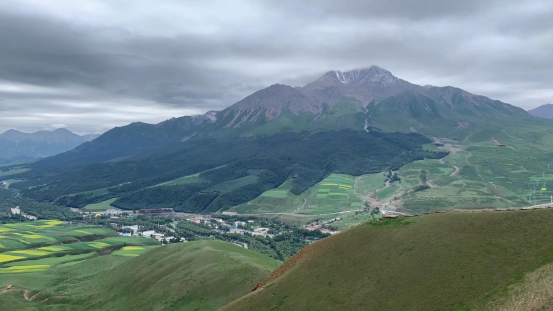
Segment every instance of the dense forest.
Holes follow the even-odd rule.
[[[307,133],[287,133],[264,137],[215,139],[205,139],[181,143],[117,161],[91,165],[63,174],[29,172],[25,176],[30,180],[13,185],[30,197],[42,202],[54,202],[64,205],[79,207],[89,203],[113,197],[120,198],[113,204],[118,207],[128,209],[163,207],[174,207],[178,211],[199,212],[212,212],[225,209],[251,200],[267,190],[276,187],[289,178],[293,178],[292,193],[301,193],[333,172],[358,175],[397,169],[406,163],[427,157],[440,158],[446,154],[426,151],[420,146],[431,141],[420,134],[365,132],[344,130],[331,132]],[[183,185],[152,187],[177,178],[200,173],[198,181]],[[108,189],[100,195],[86,193],[98,189]]]

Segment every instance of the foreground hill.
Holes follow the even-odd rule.
[[[4,164],[14,162],[28,161],[55,155],[72,149],[83,143],[94,139],[97,135],[87,135],[81,136],[73,133],[66,129],[59,129],[52,131],[40,131],[33,133],[25,133],[15,130],[10,130],[0,134],[0,164]]]
[[[154,249],[140,256],[98,273],[81,278],[75,278],[41,291],[32,302],[26,302],[15,294],[0,294],[0,298],[17,308],[39,309],[47,306],[58,309],[99,310],[216,310],[231,301],[246,294],[280,265],[280,262],[260,254],[226,242],[218,241],[199,241],[186,243],[172,244]],[[100,266],[92,261],[90,263],[77,264],[67,268],[71,269],[89,270],[88,265]],[[92,260],[102,261],[104,256]],[[66,271],[60,271],[60,275],[65,275]],[[59,296],[60,291],[68,293]]]
[[[533,109],[532,109],[528,111],[529,114],[534,116],[549,119],[553,119],[553,104],[546,104]]]
[[[553,209],[528,211],[457,213],[436,214],[364,224],[332,237],[310,245],[287,262],[268,279],[260,289],[226,306],[224,310],[448,310],[497,309],[509,308],[516,310],[531,309],[523,302],[533,300],[533,307],[550,306],[553,299],[549,291],[537,289],[552,277],[550,265],[553,261],[553,249],[550,244],[553,234]],[[536,297],[532,300],[532,290],[536,290]]]

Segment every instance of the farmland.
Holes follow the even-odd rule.
[[[344,174],[332,174],[310,188],[299,196],[295,195],[290,191],[292,182],[289,180],[277,188],[264,192],[261,196],[250,202],[231,209],[242,214],[250,214],[264,213],[310,215],[316,215],[332,213],[338,213],[344,211],[362,209],[363,203],[354,192],[355,184],[355,177]]]
[[[22,173],[29,171],[29,169],[25,168],[15,168],[7,170],[3,171],[0,171],[0,177],[6,177],[12,175],[14,175]]]
[[[40,271],[24,274],[0,274],[0,287],[6,283],[16,286],[15,290],[0,294],[0,303],[19,310],[48,306],[61,309],[114,310],[132,309],[153,310],[185,308],[191,310],[215,310],[251,291],[254,286],[279,266],[281,262],[255,252],[241,248],[230,243],[219,241],[196,241],[196,242],[172,244],[164,247],[146,246],[127,246],[109,255],[86,258],[74,258],[75,261],[62,263],[45,271]],[[35,298],[31,301],[24,301],[21,288],[31,289]],[[37,261],[38,265],[47,265],[51,263]],[[28,271],[35,268],[28,266]]]
[[[137,257],[157,246],[155,241],[147,238],[131,237],[119,237],[113,230],[89,225],[68,225],[56,220],[40,221],[6,224],[0,226],[0,287],[11,285],[32,290],[40,289],[56,282],[60,276],[60,271],[75,266],[80,266],[85,272],[90,262],[95,262],[97,258],[106,257],[102,260],[118,264],[133,257]],[[0,302],[4,301],[5,296],[0,296]],[[105,267],[112,266],[108,263]]]
[[[117,234],[109,229],[91,226],[69,225],[62,225],[62,221],[52,220],[42,221],[28,222],[0,225],[0,250],[1,254],[7,254],[4,252],[15,251],[23,249],[78,242],[82,239],[90,240],[109,237]]]

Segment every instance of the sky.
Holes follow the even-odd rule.
[[[302,86],[331,70],[349,70],[377,65],[410,82],[422,85],[454,86],[528,109],[553,101],[553,1],[481,0],[397,0],[375,1],[281,0],[186,1],[106,0],[15,0],[0,2],[0,132],[13,128],[28,131],[66,127],[78,133],[98,133],[136,121],[156,123],[169,118],[223,109],[255,91],[276,83]]]

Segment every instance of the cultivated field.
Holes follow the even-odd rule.
[[[113,230],[94,226],[72,225],[67,225],[57,220],[48,220],[0,225],[0,287],[10,285],[33,290],[39,289],[57,280],[62,270],[78,266],[85,271],[89,271],[88,264],[99,257],[116,258],[112,260],[103,259],[115,263],[123,262],[119,258],[125,258],[124,260],[139,256],[148,250],[156,247],[157,242],[151,239],[134,237],[119,237]],[[4,301],[4,296],[0,295],[0,303]],[[111,266],[106,264],[105,268]]]

